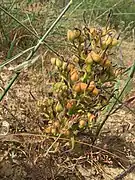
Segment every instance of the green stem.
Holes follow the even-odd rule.
[[[16,72],[7,86],[3,93],[0,97],[0,101],[1,101],[8,91],[14,82],[17,78],[19,76],[20,72],[17,72],[17,74]]]

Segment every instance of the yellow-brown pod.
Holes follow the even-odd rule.
[[[52,130],[52,127],[50,126],[45,129],[45,133],[50,134]]]
[[[69,30],[67,32],[67,40],[71,42],[73,42],[76,36],[74,32],[75,31]]]
[[[58,102],[55,109],[56,111],[57,112],[61,112],[63,109],[62,105]]]
[[[77,29],[73,30],[73,31],[75,38],[77,38],[81,35],[81,31],[78,29]]]
[[[77,71],[76,71],[72,73],[71,74],[71,80],[74,81],[78,81],[79,79],[79,75]]]
[[[92,64],[93,63],[93,59],[91,55],[91,53],[89,53],[85,60],[85,63],[88,64]]]
[[[73,100],[69,100],[67,103],[66,107],[67,109],[71,109],[75,106],[76,102],[76,100],[72,99]]]
[[[80,82],[78,83],[73,86],[73,90],[77,93],[81,92],[81,83]]]
[[[98,63],[101,61],[101,58],[99,54],[93,51],[91,51],[91,56],[93,60],[94,61]]]
[[[84,60],[88,57],[87,56],[84,51],[81,51],[80,56],[82,60]]]
[[[92,92],[93,95],[97,96],[99,94],[99,90],[95,87]]]
[[[83,120],[83,119],[79,121],[79,128],[84,128],[87,124],[86,120]]]
[[[67,70],[71,71],[75,68],[73,64],[69,63],[67,67]]]
[[[86,83],[82,83],[80,85],[81,87],[81,91],[86,91],[87,87],[87,84]]]
[[[56,64],[56,58],[51,58],[51,64],[54,65]]]
[[[114,46],[116,46],[119,42],[115,37],[112,41],[111,45]]]

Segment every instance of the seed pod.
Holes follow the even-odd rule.
[[[88,87],[88,89],[91,93],[94,89],[95,87],[95,85],[90,84]]]
[[[91,51],[91,56],[93,60],[94,61],[98,63],[102,60],[101,59],[100,55],[96,53],[93,51]]]
[[[97,96],[99,94],[99,90],[95,87],[92,92],[93,95]]]
[[[87,87],[87,84],[85,83],[81,83],[81,91],[86,91]]]
[[[105,36],[107,33],[107,29],[108,28],[104,27],[102,29],[102,36]]]
[[[94,38],[96,35],[96,29],[94,27],[91,27],[90,29],[89,27],[90,33]]]
[[[79,58],[76,56],[74,54],[72,58],[73,62],[78,63],[79,62]]]
[[[112,44],[112,40],[113,40],[111,36],[109,36],[108,38],[107,36],[106,42],[106,46],[108,46]]]
[[[79,128],[84,128],[86,126],[87,122],[84,120],[80,120],[79,123]]]
[[[88,118],[91,122],[94,118],[95,119],[96,116],[94,114],[88,113]]]
[[[56,128],[53,127],[51,130],[51,133],[55,135],[56,135],[56,131],[57,133]]]
[[[111,62],[107,59],[106,58],[104,65],[104,67],[111,67]]]
[[[81,92],[81,83],[78,83],[73,86],[73,90],[77,93]]]
[[[78,38],[80,43],[83,43],[85,41],[85,37],[82,35],[80,35],[79,38]]]
[[[82,60],[85,60],[87,56],[84,51],[81,51],[80,56]]]
[[[68,109],[72,109],[76,104],[76,100],[74,99],[70,100],[67,102],[66,108]]]
[[[90,74],[92,70],[91,65],[92,64],[87,64],[86,67],[86,71],[89,75]]]
[[[111,45],[114,46],[116,46],[118,43],[118,41],[115,37],[112,41]]]
[[[59,128],[60,126],[60,125],[59,121],[55,121],[57,122],[54,122],[54,127]]]
[[[73,40],[74,40],[76,35],[75,34],[73,31],[69,30],[67,32],[67,40],[71,42],[73,42]]]
[[[63,135],[68,136],[70,136],[70,131],[67,129],[63,129]]]
[[[64,70],[66,69],[68,64],[65,62],[63,62],[62,67],[63,71]]]
[[[77,38],[81,35],[81,31],[79,29],[75,29],[74,31],[73,29],[74,37]]]
[[[78,81],[79,79],[79,75],[77,71],[76,70],[73,74],[72,72],[71,79],[73,81]]]
[[[52,130],[52,127],[50,126],[45,129],[45,133],[50,134]]]
[[[73,71],[74,67],[74,65],[72,64],[68,64],[67,68],[69,71]]]
[[[56,61],[56,65],[59,69],[62,65],[62,61],[61,60],[57,58]]]
[[[111,64],[110,60],[106,59],[102,59],[100,63],[101,66],[106,67],[111,67]]]
[[[56,58],[51,58],[51,64],[54,65],[56,64]]]
[[[88,64],[92,64],[93,63],[93,59],[91,55],[91,54],[90,52],[85,60],[85,63]]]
[[[88,73],[86,71],[81,79],[82,82],[86,82],[89,77]]]
[[[58,102],[55,109],[56,111],[57,112],[61,112],[63,109],[62,105]]]

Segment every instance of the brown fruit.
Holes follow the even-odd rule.
[[[77,38],[81,35],[81,31],[77,29],[73,30],[73,31],[75,39],[76,38]]]
[[[81,83],[80,87],[81,85],[81,91],[86,91],[87,87],[87,84],[85,83]]]
[[[59,128],[60,126],[60,125],[59,121],[55,121],[57,122],[54,122],[54,127]]]
[[[45,129],[45,133],[50,134],[52,129],[52,127],[50,126]]]
[[[66,108],[68,109],[72,109],[75,104],[76,104],[76,100],[71,100],[67,103]]]
[[[101,58],[99,54],[94,52],[95,51],[91,51],[91,56],[93,60],[94,61],[98,63],[101,61]]]
[[[62,65],[62,61],[58,58],[56,58],[56,65],[59,69]]]
[[[78,93],[81,92],[81,83],[78,83],[73,86],[73,90]]]
[[[73,71],[74,67],[74,65],[72,64],[68,64],[67,68],[69,71]]]
[[[94,114],[88,113],[88,119],[90,122],[94,120],[96,116]]]
[[[72,42],[75,38],[76,35],[75,35],[74,31],[70,30],[68,30],[67,33],[67,37],[68,41]]]
[[[118,41],[115,37],[112,41],[111,45],[114,46],[116,46],[118,43]]]
[[[95,87],[92,92],[93,95],[97,96],[99,94],[99,90]]]
[[[104,64],[104,67],[111,67],[111,62],[107,59]]]
[[[95,86],[95,85],[90,84],[88,87],[88,89],[90,92],[94,90]]]
[[[80,120],[79,123],[79,128],[84,128],[86,125],[87,124],[85,120]]]
[[[78,81],[79,79],[79,75],[77,71],[75,71],[71,76],[71,80],[74,81]]]
[[[101,60],[100,65],[102,65],[104,67],[111,67],[111,61],[107,59],[102,59],[102,62]]]
[[[55,109],[56,111],[57,112],[61,112],[63,109],[62,105],[58,102]]]
[[[77,56],[73,55],[72,60],[76,63],[80,62],[79,61],[79,58]]]
[[[66,129],[63,130],[63,135],[68,136],[70,136],[70,131]]]
[[[85,60],[85,63],[88,64],[92,64],[93,62],[93,60],[90,52]]]
[[[56,58],[51,58],[51,64],[54,65],[56,64]]]

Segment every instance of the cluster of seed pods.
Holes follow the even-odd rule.
[[[105,106],[107,106],[111,97],[110,94],[114,89],[114,85],[116,78],[115,72],[117,67],[112,62],[111,57],[112,49],[117,46],[119,42],[118,39],[119,38],[117,33],[114,29],[107,27],[103,28],[95,27],[84,27],[81,29],[75,28],[75,29],[67,31],[67,39],[71,46],[69,47],[72,49],[70,57],[55,57],[51,58],[51,65],[55,68],[56,74],[56,80],[53,84],[53,94],[54,100],[52,100],[52,108],[48,114],[48,124],[45,129],[45,133],[56,135],[61,134],[65,136],[77,135],[77,132],[88,129],[90,129],[96,124],[96,120],[100,111],[102,111]],[[108,94],[105,92],[108,91]]]

